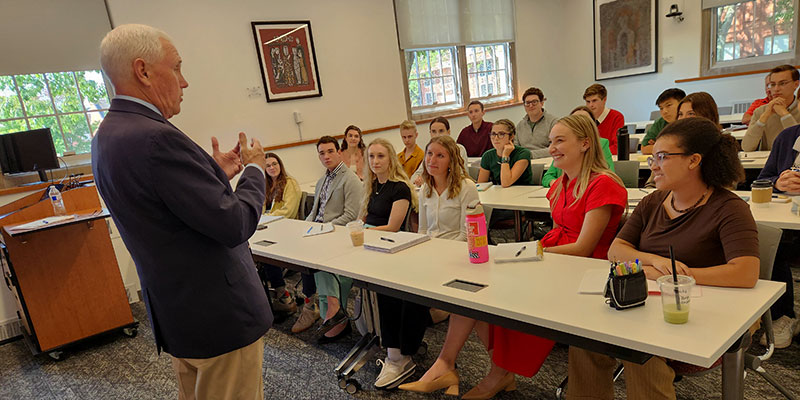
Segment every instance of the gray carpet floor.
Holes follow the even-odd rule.
[[[21,339],[0,345],[0,399],[177,399],[177,389],[168,354],[157,355],[143,302],[131,304],[134,315],[141,323],[138,337],[132,338],[116,333],[93,339],[70,350],[62,361],[55,361],[44,355],[33,357]],[[442,393],[427,395],[395,391],[378,391],[371,386],[379,370],[373,360],[355,375],[362,385],[362,390],[352,396],[339,389],[332,371],[336,364],[358,340],[357,332],[339,342],[318,346],[313,329],[300,334],[292,334],[290,330],[294,317],[278,324],[265,335],[264,378],[266,399],[370,399],[377,398],[428,399],[451,398]],[[498,399],[554,399],[554,390],[566,374],[567,348],[556,346],[538,374],[532,378],[517,378],[518,391],[499,394]],[[474,334],[461,353],[458,362],[462,394],[478,383],[488,370],[489,359]],[[800,394],[800,340],[796,339],[789,348],[777,351],[764,366],[796,394]],[[718,369],[702,376],[685,378],[676,384],[679,399],[716,399],[720,397],[720,373]],[[417,378],[433,362],[441,347],[447,327],[446,321],[428,329],[425,340],[429,346],[427,354],[415,357],[418,367]],[[745,399],[781,399],[781,395],[763,379],[750,372],[745,381]],[[624,377],[616,383],[617,398],[625,398]],[[756,353],[764,351],[756,342],[749,351]],[[800,284],[795,284],[795,298],[800,299]],[[794,270],[795,278],[800,278],[800,271]],[[382,350],[377,356],[382,358],[386,355]]]

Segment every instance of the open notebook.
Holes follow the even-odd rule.
[[[333,232],[335,229],[332,223],[315,223],[309,227],[306,231],[303,236],[306,237],[314,236],[326,233]]]
[[[366,249],[388,253],[395,253],[424,242],[430,240],[430,237],[424,234],[413,233],[409,232],[383,233],[379,238],[373,239],[364,243],[364,248]]]

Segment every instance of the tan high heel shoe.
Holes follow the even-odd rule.
[[[417,381],[400,385],[398,388],[402,390],[423,393],[430,393],[445,388],[447,388],[445,392],[446,395],[458,396],[459,390],[459,377],[457,371],[453,370],[429,382],[425,382]]]
[[[466,393],[461,398],[465,400],[483,400],[492,398],[501,391],[505,391],[508,392],[516,390],[516,386],[515,375],[512,373],[508,373],[494,387],[487,391],[481,389],[477,386]]]

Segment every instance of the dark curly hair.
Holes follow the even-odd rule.
[[[705,118],[699,117],[691,117],[670,123],[661,131],[657,138],[672,136],[678,138],[678,146],[686,153],[701,155],[701,177],[706,184],[715,188],[730,188],[734,187],[745,178],[744,170],[738,156],[738,146],[735,138],[728,134],[721,133],[715,123]]]

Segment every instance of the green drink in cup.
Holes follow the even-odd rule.
[[[666,322],[674,324],[683,324],[687,322],[689,317],[691,291],[696,282],[693,277],[682,275],[677,275],[677,286],[675,283],[672,276],[666,275],[657,279],[661,292],[661,299],[664,318]]]

